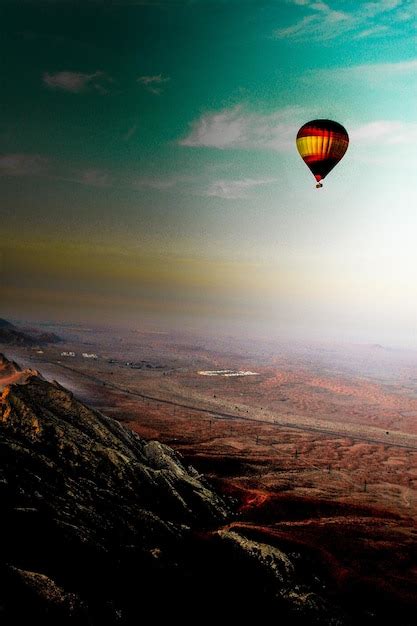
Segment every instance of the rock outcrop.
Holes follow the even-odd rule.
[[[207,486],[192,468],[186,468],[173,450],[157,442],[145,442],[117,422],[81,404],[64,387],[48,382],[32,371],[23,383],[6,386],[1,397],[0,476],[0,494],[2,525],[0,540],[3,577],[8,581],[9,590],[3,598],[3,610],[9,613],[13,588],[19,597],[28,597],[28,604],[17,602],[12,611],[24,610],[32,605],[56,619],[71,618],[117,621],[123,617],[124,591],[119,584],[134,567],[136,584],[146,589],[154,575],[159,580],[161,570],[176,572],[179,552],[191,539],[191,527],[203,529],[220,523],[228,514],[226,503]],[[17,368],[3,359],[3,368],[14,372]]]
[[[13,324],[4,319],[0,318],[0,344],[4,344],[16,346],[34,346],[59,342],[60,338],[54,333],[41,331],[36,329],[22,329],[17,327]]]
[[[4,355],[0,354],[0,392],[6,386],[10,384],[25,384],[28,378],[34,375],[41,376],[40,373],[35,370],[29,368],[22,370],[20,366],[16,362],[8,360]]]
[[[155,441],[145,441],[113,420],[81,403],[67,390],[57,383],[48,382],[35,372],[28,369],[16,383],[6,386],[1,396],[0,440],[0,617],[3,625],[39,621],[44,625],[73,625],[138,624],[145,620],[179,620],[187,624],[199,620],[240,620],[272,614],[282,624],[343,624],[342,618],[321,599],[321,582],[310,585],[304,572],[302,584],[290,557],[276,547],[246,536],[233,526],[231,506],[170,448]],[[18,367],[2,359],[2,368],[10,372],[18,372]]]

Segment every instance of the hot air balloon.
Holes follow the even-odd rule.
[[[317,119],[306,123],[300,129],[297,134],[296,143],[298,151],[302,158],[313,174],[317,181],[316,188],[320,188],[323,186],[321,182],[343,157],[348,147],[349,141],[349,137],[345,128],[337,122],[326,119]]]

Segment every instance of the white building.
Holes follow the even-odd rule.
[[[88,359],[98,359],[98,358],[97,354],[91,353],[82,353],[82,357]]]
[[[63,351],[65,352],[61,352],[61,356],[68,357],[76,357],[75,352],[71,351]]]

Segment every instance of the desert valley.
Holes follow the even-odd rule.
[[[47,325],[43,330],[62,338],[59,342],[20,346],[15,342],[0,346],[9,358],[70,390],[77,399],[121,423],[145,440],[157,440],[172,447],[225,498],[231,497],[238,514],[227,522],[227,530],[263,544],[272,544],[302,563],[303,577],[316,579],[317,590],[328,599],[374,624],[382,614],[396,614],[400,607],[407,625],[416,606],[417,588],[417,353],[378,345],[308,344],[197,336],[191,332],[166,332],[151,330],[120,331],[64,325]],[[3,371],[4,384],[13,383],[15,374]]]

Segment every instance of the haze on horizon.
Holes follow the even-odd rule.
[[[214,0],[143,2],[36,1],[17,3],[4,1],[0,9],[4,66],[0,122],[1,248],[2,316],[22,319],[101,322],[134,326],[143,321],[163,327],[179,327],[373,342],[417,347],[417,251],[416,118],[417,76],[417,12],[415,0],[345,1],[315,2],[311,0],[254,1]],[[343,123],[351,138],[349,151],[319,192],[295,148],[296,129],[314,117],[327,117]]]

